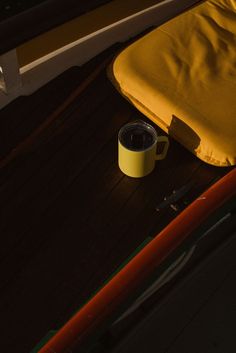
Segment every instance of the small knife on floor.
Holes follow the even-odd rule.
[[[183,186],[177,190],[174,190],[171,195],[165,197],[164,200],[155,207],[156,211],[158,211],[158,212],[165,208],[169,206],[174,210],[177,212],[179,209],[177,202],[181,200],[192,188],[194,186],[195,182],[193,180]]]

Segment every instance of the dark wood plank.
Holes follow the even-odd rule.
[[[97,87],[95,84],[95,87],[89,88],[86,96],[82,95],[79,100],[68,110],[60,115],[43,134],[39,136],[33,144],[31,143],[28,148],[9,163],[7,165],[1,172],[0,178],[1,180],[1,186],[0,190],[1,194],[1,202],[5,204],[8,198],[24,184],[26,180],[30,179],[42,166],[46,162],[70,139],[81,126],[85,126],[89,116],[96,112],[97,107],[107,99],[106,91],[108,90],[103,91],[105,85],[99,85],[102,90],[100,94],[97,94]],[[94,97],[92,106],[89,104],[90,96]]]
[[[5,205],[2,211],[2,222],[1,226],[6,237],[6,242],[11,241],[11,235],[18,233],[20,235],[29,228],[32,223],[40,219],[42,213],[58,196],[58,195],[74,181],[86,166],[89,163],[94,159],[99,151],[110,137],[115,126],[121,126],[125,119],[127,122],[127,116],[121,119],[111,118],[111,114],[113,110],[114,105],[107,110],[108,106],[106,105],[101,107],[103,116],[107,119],[101,123],[99,119],[91,120],[86,125],[86,129],[81,129],[81,134],[77,135],[70,139],[70,143],[53,158],[48,166],[39,170],[35,177],[28,181],[24,188],[14,197],[10,203]],[[15,215],[15,220],[14,225],[11,221],[13,212]],[[99,110],[97,108],[96,114],[99,118]],[[100,125],[101,130],[97,129]]]
[[[81,244],[87,244],[82,239],[88,239],[88,230],[80,228],[77,233],[72,233],[67,229],[67,240],[59,238],[57,243],[54,242],[53,251],[51,251],[51,247],[42,247],[27,264],[23,270],[16,276],[7,291],[1,292],[1,299],[0,308],[1,318],[2,334],[2,347],[4,347],[6,352],[12,352],[17,348],[19,353],[28,351],[52,328],[56,328],[64,322],[59,319],[65,317],[65,313],[68,312],[67,301],[72,297],[76,295],[77,287],[70,284],[71,278],[76,279],[77,285],[86,287],[89,275],[86,271],[86,267],[81,260],[87,249]],[[93,235],[96,239],[97,235],[93,231]],[[12,332],[14,332],[14,340],[12,340]]]
[[[133,179],[123,175],[117,166],[117,135],[120,127],[129,121],[144,117],[115,91],[102,71],[78,98],[35,138],[24,151],[11,160],[0,172],[0,229],[1,233],[0,300],[0,318],[5,327],[3,344],[6,353],[15,351],[19,353],[28,351],[51,329],[60,327],[96,289],[148,236],[153,236],[177,215],[170,208],[158,214],[154,206],[175,189],[181,187],[190,180],[197,180],[191,197],[198,195],[217,177],[223,175],[227,170],[212,167],[204,164],[172,139],[167,159],[160,161],[152,174],[142,179]],[[74,84],[72,77],[68,76],[68,89],[51,105],[44,111],[43,107],[38,110],[38,117],[34,122],[17,120],[7,123],[7,118],[0,115],[0,119],[12,133],[10,143],[5,145],[6,152],[38,128],[48,117],[53,107],[67,97]],[[37,95],[23,99],[9,106],[9,116],[13,113],[18,105],[23,109],[36,110],[41,104],[43,96],[58,89],[61,80],[55,80],[50,85],[50,90],[46,87]],[[67,86],[67,75],[63,84]],[[14,331],[14,342],[11,338]],[[19,128],[22,132],[14,132]],[[81,75],[85,75],[87,68]]]
[[[99,65],[119,48],[121,44],[116,44],[106,50],[96,57],[92,59],[81,68],[77,67],[73,67],[62,74],[31,95],[30,96],[20,97],[1,110],[0,115],[0,155],[1,159],[4,157],[32,132],[61,104],[67,99],[74,90],[84,82],[87,78]],[[70,108],[74,109],[72,103]]]
[[[146,211],[145,218],[152,214],[152,219],[156,219],[157,215],[154,209],[155,200],[152,197],[156,198],[165,183],[166,177],[171,174],[176,166],[175,164],[167,169],[163,163],[163,171],[161,176],[159,167],[158,174],[154,174],[145,180],[136,180],[126,177],[122,177],[116,162],[117,158],[117,137],[115,136],[109,144],[104,146],[100,156],[93,161],[88,166],[72,185],[51,208],[45,216],[46,219],[43,233],[46,233],[51,225],[53,230],[58,229],[58,232],[65,231],[67,226],[74,224],[75,229],[81,221],[91,223],[93,228],[106,234],[113,233],[118,238],[126,231],[128,226],[138,219],[141,211]],[[10,229],[8,233],[10,236],[15,228],[15,233],[21,233],[23,226],[29,227],[32,222],[33,208],[35,208],[34,204],[27,205],[27,198],[22,207],[22,212],[18,211],[14,224],[10,223],[11,217],[11,207],[9,213],[9,221]],[[16,255],[14,251],[14,242],[17,247],[19,240],[15,234],[14,238],[9,236],[3,244],[8,244],[7,248],[4,252],[8,253],[7,249],[10,249],[14,259]],[[42,211],[46,204],[45,195],[40,202],[41,193],[36,199],[36,205],[37,215],[40,220],[40,207],[39,203],[41,203]],[[187,153],[188,158],[191,163],[186,166],[186,172],[193,170],[192,160],[192,156]],[[156,184],[155,194],[153,192],[152,183],[158,176],[163,182]],[[31,215],[31,220],[26,222],[28,215]],[[179,177],[182,183],[182,171]],[[151,204],[153,208],[151,213],[149,205]],[[99,220],[100,224],[96,224],[95,219]],[[13,257],[8,255],[8,262]],[[24,241],[27,245],[26,237],[24,235]],[[147,223],[150,228],[150,218]],[[96,173],[96,180],[94,180],[94,173]],[[16,205],[16,214],[19,205]],[[23,196],[25,196],[25,190],[23,190]],[[57,219],[61,219],[59,225]],[[42,236],[38,237],[42,242]],[[197,166],[199,161],[195,160]],[[43,176],[40,174],[40,181]],[[68,203],[72,206],[68,208]],[[174,147],[173,152],[177,150]],[[34,192],[34,183],[32,189]],[[51,198],[48,202],[52,202]]]
[[[73,213],[77,215],[75,224],[79,227],[79,225],[82,221],[81,214],[85,215],[86,206],[85,203],[89,206],[95,202],[101,202],[113,186],[123,177],[114,163],[114,152],[111,153],[112,149],[117,143],[117,139],[115,135],[111,143],[104,144],[99,154],[96,155],[96,149],[91,150],[95,155],[95,160],[91,160],[86,168],[80,172],[80,177],[76,179],[67,194],[55,203],[46,214],[42,214],[48,204],[54,200],[54,193],[62,192],[62,184],[59,184],[53,191],[53,185],[50,194],[51,198],[45,199],[48,195],[48,189],[42,190],[34,202],[27,206],[27,201],[19,217],[16,207],[16,218],[17,226],[9,224],[8,233],[9,237],[4,240],[7,263],[16,260],[16,254],[14,250],[14,246],[23,250],[25,245],[27,250],[31,244],[31,253],[38,242],[44,241],[48,233],[53,233],[59,235],[65,233],[68,224],[64,220],[67,214]],[[66,173],[66,177],[58,176],[61,181],[68,182],[68,176]],[[33,225],[38,228],[35,230],[31,230],[24,234],[29,227]],[[32,241],[32,232],[37,239]],[[30,213],[31,219],[27,222],[27,218]],[[40,222],[42,217],[44,217],[44,223]],[[119,124],[125,121],[121,119]],[[9,259],[9,250],[11,254]],[[69,174],[70,178],[73,175]],[[41,233],[41,236],[36,235]]]
[[[35,93],[28,97],[19,97],[12,103],[2,109],[0,116],[0,138],[1,136],[0,143],[1,159],[14,148],[34,130],[69,94],[73,90],[75,89],[81,79],[81,70],[78,68],[72,68],[65,73],[59,76],[56,80],[56,82],[50,82],[44,87],[40,89]],[[65,87],[64,83],[65,79],[68,83]],[[55,91],[55,83],[58,89]]]

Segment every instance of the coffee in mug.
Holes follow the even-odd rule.
[[[152,172],[155,166],[156,159],[157,160],[165,159],[169,145],[169,139],[165,136],[158,136],[156,130],[150,125],[141,120],[140,120],[124,125],[120,130],[118,136],[118,160],[119,166],[123,173],[129,176],[134,177],[142,177],[147,175]],[[159,142],[165,142],[164,151],[160,154],[156,154],[157,144]]]

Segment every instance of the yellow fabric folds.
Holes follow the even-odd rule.
[[[208,163],[219,166],[228,166],[236,164],[236,0],[209,0],[173,19],[143,37],[121,52],[114,61],[111,69],[113,82],[123,95],[127,98],[142,112],[202,160]]]

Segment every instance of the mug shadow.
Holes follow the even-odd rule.
[[[179,118],[174,115],[172,115],[172,120],[168,130],[169,135],[173,137],[175,139],[180,142],[183,141],[183,146],[186,142],[186,146],[193,151],[197,149],[200,144],[201,139],[200,138],[196,132],[188,125]]]

